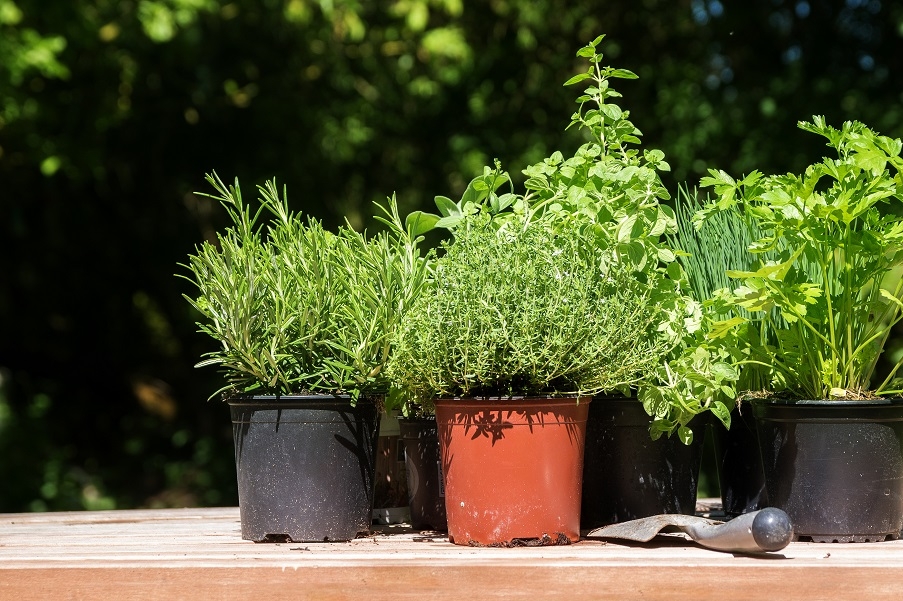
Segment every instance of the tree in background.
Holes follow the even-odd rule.
[[[621,86],[633,121],[645,134],[645,145],[662,149],[673,169],[670,185],[694,184],[710,165],[738,174],[751,170],[798,171],[824,150],[795,129],[796,121],[824,113],[832,123],[858,118],[886,135],[903,136],[903,8],[884,0],[781,1],[728,6],[717,0],[611,0],[603,2],[552,0],[398,0],[386,2],[343,0],[0,0],[0,452],[8,459],[0,463],[0,511],[236,503],[228,411],[206,397],[221,384],[212,373],[191,368],[210,343],[195,332],[195,316],[181,297],[188,285],[172,276],[195,245],[225,223],[225,214],[193,191],[205,189],[203,174],[211,170],[249,185],[273,176],[288,188],[292,205],[333,225],[347,217],[355,227],[371,226],[371,202],[396,192],[403,209],[430,208],[434,194],[454,195],[494,157],[513,173],[555,150],[578,146],[578,132],[563,131],[575,106],[561,83],[582,68],[574,52],[601,32],[608,34],[601,48],[611,62],[641,76]]]

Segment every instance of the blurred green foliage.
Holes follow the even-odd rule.
[[[251,184],[273,177],[293,191],[292,205],[333,225],[347,217],[355,227],[373,226],[371,203],[396,192],[403,211],[431,207],[434,194],[455,196],[495,157],[515,174],[555,149],[577,148],[581,141],[576,131],[563,132],[575,105],[561,83],[581,69],[575,50],[600,33],[608,34],[602,49],[610,60],[641,76],[623,87],[645,144],[663,150],[674,171],[666,184],[674,192],[679,181],[694,185],[709,165],[737,174],[751,170],[798,171],[824,151],[794,128],[797,120],[824,113],[832,123],[858,118],[888,136],[903,136],[903,6],[884,0],[777,0],[729,5],[718,0],[385,0],[0,0],[0,479],[0,511],[236,504],[231,428],[225,407],[206,398],[222,384],[212,374],[192,367],[211,343],[196,332],[195,315],[181,297],[187,284],[172,276],[196,245],[226,224],[223,211],[192,191],[204,189],[203,174],[212,170]]]

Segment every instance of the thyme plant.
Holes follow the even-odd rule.
[[[346,225],[334,233],[324,229],[319,221],[290,211],[284,187],[281,196],[274,179],[259,187],[260,207],[254,211],[243,201],[238,181],[228,187],[214,174],[206,176],[232,220],[232,226],[218,235],[216,243],[203,242],[189,258],[187,279],[198,288],[198,296],[185,298],[201,314],[200,329],[219,344],[197,366],[217,365],[228,383],[218,392],[286,395],[301,393],[349,394],[355,399],[362,393],[386,392],[389,386],[383,369],[392,352],[393,337],[401,319],[416,298],[426,276],[427,262],[420,254],[416,226],[402,224],[393,197],[382,211],[387,230],[369,238]],[[270,218],[264,226],[264,211]]]
[[[578,231],[566,234],[556,232],[543,223],[515,217],[497,228],[481,215],[465,220],[455,231],[454,240],[443,244],[431,281],[405,317],[389,367],[390,378],[427,407],[435,397],[500,396],[566,393],[590,394],[636,384],[665,351],[663,339],[657,335],[658,310],[647,287],[626,270],[608,264],[592,238]]]

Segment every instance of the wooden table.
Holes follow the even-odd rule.
[[[551,599],[616,599],[719,600],[767,599],[777,601],[841,599],[846,600],[903,599],[903,541],[857,544],[793,543],[781,552],[757,557],[709,551],[677,535],[662,536],[647,544],[625,544],[588,539],[571,546],[528,548],[471,548],[452,545],[441,534],[416,532],[402,526],[379,526],[371,536],[344,543],[312,543],[257,544],[241,540],[238,508],[135,510],[30,514],[0,514],[0,600],[38,599],[171,600],[368,599],[418,600]]]

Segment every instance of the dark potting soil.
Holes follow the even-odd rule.
[[[474,541],[469,541],[468,545],[472,547],[502,548],[531,547],[551,546],[560,545],[568,545],[573,544],[569,537],[563,533],[558,532],[554,538],[548,534],[544,533],[541,537],[535,538],[516,538],[506,542],[488,544],[484,544]]]

